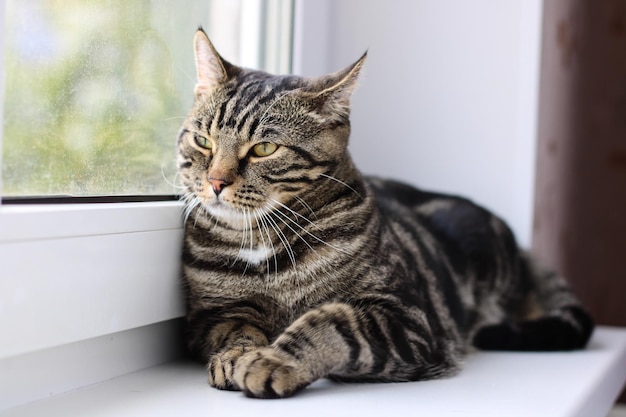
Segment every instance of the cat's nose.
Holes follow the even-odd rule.
[[[212,187],[216,195],[219,195],[225,187],[233,183],[224,179],[218,178],[209,178],[209,181],[212,185]]]

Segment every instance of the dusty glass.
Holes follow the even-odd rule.
[[[191,104],[195,72],[193,60],[192,38],[198,26],[203,24],[218,47],[223,43],[229,58],[237,62],[241,51],[261,47],[262,24],[255,25],[263,16],[262,1],[154,0],[6,0],[4,46],[5,77],[2,152],[2,194],[6,196],[81,196],[151,194],[175,194],[175,138],[181,122]],[[263,55],[253,49],[253,60]]]

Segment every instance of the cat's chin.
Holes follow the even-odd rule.
[[[216,218],[224,222],[229,224],[234,227],[238,227],[243,228],[245,225],[246,219],[242,211],[236,209],[222,202],[217,201],[210,204],[206,207],[207,212]]]

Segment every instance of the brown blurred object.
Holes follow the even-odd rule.
[[[619,326],[626,326],[626,0],[549,0],[544,2],[537,156],[537,167],[533,251],[568,278],[599,324]],[[624,391],[620,401],[626,401]]]

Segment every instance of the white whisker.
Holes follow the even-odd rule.
[[[296,264],[295,255],[287,239],[284,234],[280,229],[277,224],[270,215],[266,215],[265,218],[269,223],[272,228],[283,245],[289,257],[292,264],[294,270],[296,270]]]
[[[311,225],[319,230],[321,230],[321,228],[311,221],[311,220],[304,216],[298,213],[279,201],[274,199],[270,199],[272,201],[288,211],[293,214],[296,219],[296,222],[298,217],[302,219]]]
[[[246,223],[244,219],[244,226],[241,235],[242,236],[239,251],[232,264],[231,263],[231,267],[233,267],[237,261],[239,259],[243,258],[243,252],[246,245],[247,239],[247,221]],[[245,212],[242,213],[244,217],[245,219]],[[246,264],[246,268],[247,270],[247,266]]]
[[[170,181],[166,176],[164,170],[165,172],[165,167],[161,165],[161,174],[162,178],[165,182],[167,184],[173,188],[175,190],[182,190],[187,189],[187,187],[183,185],[176,185],[176,181],[180,176],[180,172],[177,171],[174,176],[174,180]]]
[[[163,119],[164,121],[179,120],[183,120],[187,118],[187,116],[174,116],[170,117]]]
[[[330,179],[346,187],[352,191],[358,196],[361,198],[363,198],[354,188],[342,181],[333,176],[328,175],[323,173],[322,173],[319,175],[329,179]]]
[[[267,236],[270,243],[270,247],[271,247],[274,260],[275,274],[279,273],[278,272],[278,266],[277,255],[273,242],[271,238],[270,232],[266,218],[267,214],[260,212],[261,214],[261,220],[266,231]]]
[[[201,200],[191,192],[189,192],[184,194],[181,198],[185,203],[183,215],[183,220],[186,225],[189,218],[199,206],[201,210]],[[197,221],[197,213],[194,217],[194,228]]]
[[[259,219],[263,214],[259,212],[258,208],[254,210],[253,216],[256,222],[260,237],[262,246],[266,249],[268,246],[265,241],[264,232],[267,233],[266,227],[264,225],[263,228],[261,222]],[[270,271],[269,257],[266,257],[266,266],[267,276],[269,279]],[[274,248],[270,237],[268,233],[269,242],[272,248],[272,252],[274,253]],[[275,258],[275,253],[274,256]]]
[[[250,251],[253,252],[253,230],[251,221],[248,209],[243,210],[244,229],[243,234],[249,236],[250,244]],[[246,257],[246,264],[242,273],[242,278],[248,270],[250,263],[249,257]],[[240,256],[243,249],[243,246],[240,250]]]
[[[306,208],[310,212],[313,217],[317,219],[317,217],[312,208],[301,198],[297,196],[295,196],[295,199]]]
[[[281,212],[278,208],[274,207],[276,212],[280,213],[283,217],[289,220],[303,232],[307,234],[319,242],[335,250],[350,256],[351,252],[332,244],[327,242],[308,230],[285,214]],[[280,205],[305,220],[314,227],[322,231],[322,229],[318,226],[305,217],[292,210],[278,201],[274,200]],[[294,231],[300,238],[304,241],[304,240],[298,233]],[[305,243],[312,249],[313,249],[306,241]],[[292,231],[294,229],[290,228]]]
[[[280,217],[274,216],[279,220],[288,228],[310,249],[315,253],[315,249],[294,229],[284,220]],[[301,226],[280,210],[277,209],[270,213],[273,214],[277,213],[296,225],[302,230],[306,232]]]

